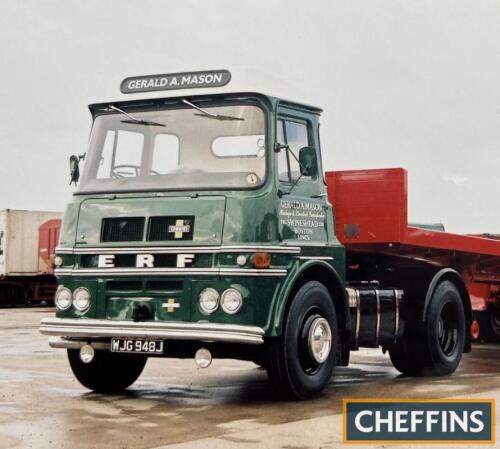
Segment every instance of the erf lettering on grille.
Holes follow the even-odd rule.
[[[373,402],[369,400],[344,400],[343,408],[344,420],[344,442],[365,442],[370,441],[399,442],[403,441],[426,442],[432,441],[455,442],[494,442],[494,401],[488,400],[466,401],[462,400],[444,401],[395,401],[379,400]]]

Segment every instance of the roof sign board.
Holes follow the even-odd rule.
[[[179,73],[130,77],[122,81],[120,88],[121,92],[125,94],[143,92],[170,90],[192,88],[219,87],[224,86],[229,83],[232,74],[227,70],[212,70],[210,71],[203,71]]]

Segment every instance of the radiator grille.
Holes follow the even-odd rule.
[[[143,239],[145,219],[144,217],[121,217],[119,218],[104,218],[102,222],[101,241],[104,242],[115,242],[138,241],[142,241]]]

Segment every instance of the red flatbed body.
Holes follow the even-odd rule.
[[[500,301],[500,240],[483,236],[461,235],[410,226],[408,222],[408,202],[407,171],[400,168],[361,170],[326,172],[326,177],[328,196],[334,207],[336,234],[349,253],[376,253],[424,262],[437,266],[452,267],[458,271],[465,280],[471,299],[473,310],[485,310],[490,302]]]

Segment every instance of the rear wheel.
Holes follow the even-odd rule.
[[[286,316],[282,336],[270,344],[267,365],[268,375],[275,389],[284,397],[288,399],[304,399],[315,395],[321,392],[329,382],[335,365],[337,345],[337,321],[336,314],[332,299],[328,291],[321,283],[313,281],[305,284],[297,291],[291,303]]]
[[[455,285],[449,281],[443,281],[435,289],[429,305],[426,323],[409,323],[407,334],[389,349],[391,360],[395,368],[405,375],[421,375],[434,376],[451,374],[455,371],[461,359],[465,343],[466,330],[464,309],[461,297]]]
[[[479,338],[477,339],[487,342],[495,343],[500,342],[500,307],[496,306],[490,306],[487,311],[483,312],[477,312],[476,317],[479,327]]]
[[[80,359],[79,350],[72,349],[68,349],[68,357],[71,368],[75,376],[80,383],[87,388],[96,392],[103,393],[117,393],[124,390],[135,382],[142,372],[147,360],[147,356],[137,355],[130,355],[118,354],[105,351],[96,351],[93,360],[89,363],[85,363]]]

